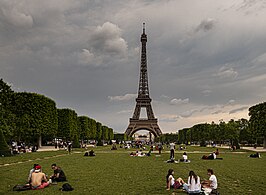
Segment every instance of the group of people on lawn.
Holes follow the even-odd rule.
[[[30,171],[28,178],[28,185],[30,185],[32,190],[41,189],[42,189],[54,183],[55,185],[57,182],[61,182],[66,181],[66,177],[64,171],[59,167],[55,164],[52,164],[51,167],[54,171],[53,175],[50,176],[48,181],[48,176],[44,173],[42,171],[42,167],[38,164],[34,164],[33,168]]]
[[[209,179],[202,182],[200,182],[200,178],[194,171],[190,171],[189,174],[188,181],[187,183],[181,178],[180,177],[176,179],[174,177],[174,171],[173,169],[169,169],[166,177],[167,185],[167,190],[169,190],[172,188],[176,189],[180,189],[182,188],[189,193],[199,193],[202,191],[206,191],[204,192],[210,193],[215,190],[217,190],[218,185],[216,175],[215,177],[214,173],[212,169],[207,169],[207,173],[209,177]]]

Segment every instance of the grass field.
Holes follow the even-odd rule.
[[[156,156],[157,152],[153,153],[151,157],[133,157],[129,156],[131,150],[119,149],[116,151],[111,151],[109,146],[106,147],[98,147],[94,149],[96,153],[96,157],[84,157],[83,155],[85,150],[77,149],[70,155],[63,151],[29,153],[11,157],[0,158],[0,194],[40,194],[45,195],[70,193],[71,194],[179,194],[181,195],[186,193],[174,190],[166,191],[166,184],[165,177],[169,168],[173,168],[175,172],[175,177],[182,177],[186,182],[189,170],[194,170],[201,178],[201,180],[208,178],[206,171],[207,168],[213,168],[218,180],[219,190],[220,194],[229,195],[241,194],[266,195],[266,188],[265,184],[266,178],[266,153],[262,153],[262,158],[258,159],[254,159],[246,157],[253,152],[247,151],[230,152],[228,149],[220,149],[222,160],[217,160],[207,161],[201,160],[201,155],[210,153],[214,148],[191,147],[187,148],[188,156],[192,163],[185,163],[173,164],[163,162],[169,159],[169,152],[166,148],[161,156]],[[63,169],[67,176],[68,181],[75,190],[71,192],[60,192],[59,189],[62,185],[62,183],[50,186],[42,190],[18,192],[13,192],[12,187],[17,184],[21,184],[25,183],[30,169],[34,163],[39,163],[42,167],[44,172],[50,176],[53,172],[49,166],[53,163],[57,163]],[[181,157],[182,151],[176,151],[176,158]],[[7,163],[14,163],[8,166],[2,166]]]

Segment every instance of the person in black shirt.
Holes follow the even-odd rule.
[[[65,174],[62,169],[55,164],[52,164],[51,167],[54,171],[54,174],[49,178],[53,181],[51,182],[61,182],[66,181],[66,177]]]

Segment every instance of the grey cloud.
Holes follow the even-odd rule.
[[[26,13],[21,12],[15,8],[13,7],[14,8],[8,7],[10,8],[4,8],[0,9],[1,22],[4,22],[19,28],[31,28],[33,24],[33,19],[31,15]]]
[[[215,19],[211,18],[207,18],[207,19],[202,20],[200,24],[195,28],[195,32],[203,31],[205,32],[210,30],[214,28],[216,22]]]
[[[222,110],[218,110],[212,113],[210,114],[219,114],[224,112]]]
[[[193,109],[193,110],[186,111],[180,114],[180,116],[184,118],[188,118],[188,117],[192,116],[193,112],[194,113],[199,111],[197,109]]]
[[[244,1],[234,1],[235,7],[231,9],[224,10],[234,3],[217,0],[210,4],[210,1],[202,0],[200,4],[195,4],[190,1],[94,1],[48,0],[44,1],[28,0],[9,1],[1,0],[0,5],[0,75],[5,81],[14,83],[12,88],[44,94],[54,99],[59,107],[71,107],[81,114],[90,116],[122,133],[127,126],[135,105],[134,96],[120,94],[134,94],[138,87],[140,57],[142,22],[147,22],[146,30],[148,37],[147,48],[149,83],[154,112],[159,116],[158,120],[173,121],[178,120],[178,123],[172,122],[168,125],[160,127],[166,132],[186,126],[193,126],[194,118],[190,115],[203,116],[222,110],[227,113],[231,109],[253,104],[265,99],[265,61],[265,37],[266,27],[265,22],[266,14],[264,10],[248,6],[235,12],[235,8],[240,7]],[[254,4],[257,8],[265,3],[257,1],[249,1],[250,5]],[[176,106],[170,105],[171,100],[180,105]],[[184,101],[185,97],[189,97],[189,101]],[[246,15],[246,10],[252,14]],[[182,115],[177,117],[177,113]]]
[[[239,112],[245,110],[249,108],[248,106],[244,106],[236,109],[234,109],[230,111],[229,110],[229,114],[231,114]]]

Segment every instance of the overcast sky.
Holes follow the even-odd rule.
[[[163,1],[111,0],[107,1],[71,0],[0,0],[0,77],[10,84],[15,91],[37,92],[53,99],[59,108],[72,108],[80,115],[86,115],[112,128],[117,132],[124,132],[129,124],[129,119],[133,114],[138,86],[140,58],[140,36],[142,32],[142,23],[146,22],[146,32],[148,36],[147,49],[149,84],[153,110],[163,133],[175,132],[179,129],[192,126],[198,123],[233,119],[248,118],[248,107],[266,101],[266,2],[262,0],[189,0]]]

